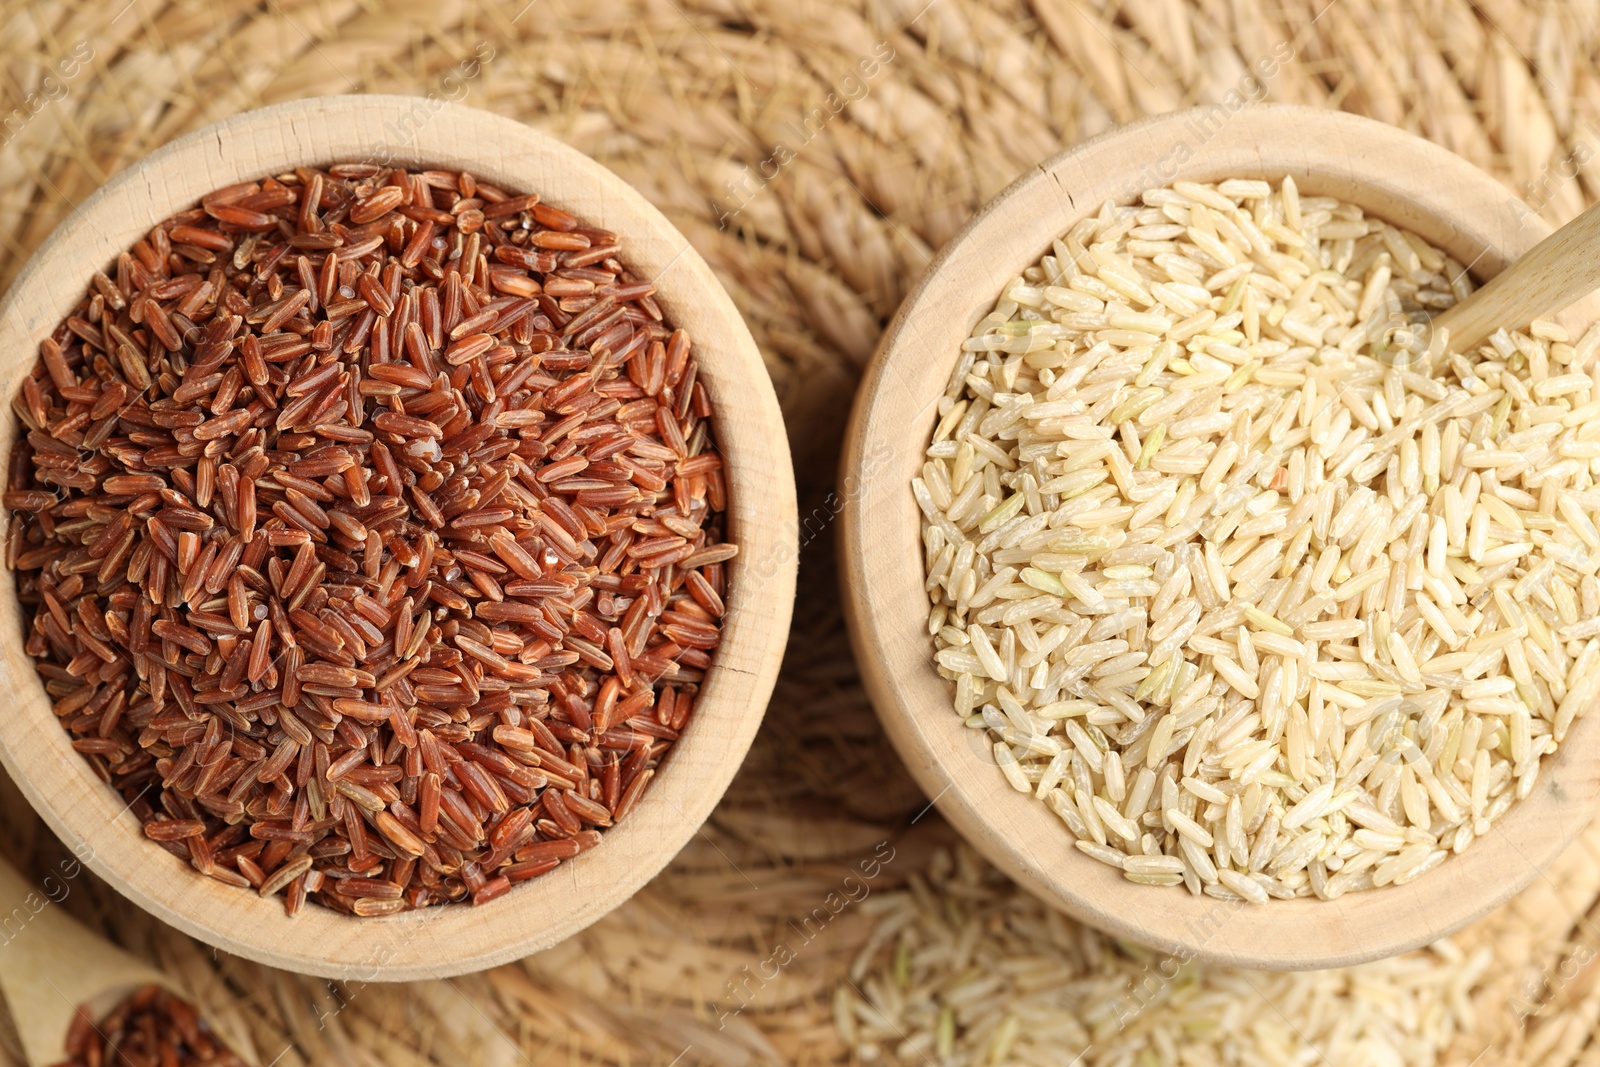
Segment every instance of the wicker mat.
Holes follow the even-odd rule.
[[[177,135],[247,108],[306,95],[367,91],[435,94],[527,120],[610,165],[668,214],[718,271],[756,333],[789,422],[808,537],[792,648],[756,750],[703,834],[644,893],[576,939],[521,963],[449,982],[332,986],[224,956],[158,925],[101,886],[88,884],[64,905],[118,941],[170,968],[216,1014],[236,1018],[252,1033],[263,1064],[387,1065],[839,1063],[879,1055],[932,1064],[940,1053],[861,1038],[859,1020],[897,1026],[865,1007],[883,938],[873,932],[896,895],[937,893],[922,877],[954,839],[917,791],[884,741],[856,678],[834,594],[832,477],[852,389],[882,327],[932,255],[975,210],[1030,164],[1114,123],[1195,103],[1260,98],[1349,109],[1425,134],[1505,179],[1555,223],[1573,216],[1600,188],[1600,82],[1590,64],[1600,44],[1600,8],[1516,0],[1132,0],[782,0],[129,0],[4,0],[0,7],[0,288],[69,208],[121,167]],[[1600,1005],[1587,912],[1600,892],[1600,833],[1594,830],[1524,896],[1455,939],[1463,951],[1492,944],[1498,962],[1454,991],[1468,1028],[1437,1051],[1445,1063],[1600,1063],[1587,1041]],[[895,851],[871,885],[879,900],[848,909],[758,987],[744,979],[885,839]],[[7,782],[0,791],[5,851],[40,870],[58,846]],[[975,1052],[960,1032],[953,1063],[1018,1059],[997,1043]],[[1288,1049],[1281,1063],[1329,1062],[1310,1046]],[[1012,916],[1039,909],[1021,897],[1004,904]],[[1182,1062],[1264,1062],[1209,1054]],[[1134,1063],[1171,1062],[1171,1048]]]

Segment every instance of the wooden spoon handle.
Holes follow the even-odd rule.
[[[0,859],[0,990],[8,1003],[30,1067],[47,1067],[63,1059],[65,1038],[78,1006],[86,1003],[97,1019],[137,988],[153,983],[179,993],[169,978],[95,934],[70,917],[59,903],[74,890],[73,880],[83,869],[72,866],[34,886],[9,864]]]
[[[1594,205],[1559,229],[1466,299],[1432,318],[1433,329],[1449,329],[1449,348],[1455,351],[1466,351],[1475,347],[1500,327],[1524,328],[1531,319],[1552,315],[1600,286],[1600,205]]]

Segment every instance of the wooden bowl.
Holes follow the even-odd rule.
[[[214,189],[302,166],[366,160],[461,168],[512,191],[536,191],[547,201],[621,234],[630,267],[659,285],[657,297],[669,317],[693,336],[702,374],[717,408],[716,431],[729,476],[729,537],[743,549],[730,566],[730,614],[693,720],[637,808],[591,851],[481,907],[454,904],[383,918],[356,919],[315,905],[287,918],[281,899],[266,899],[198,875],[145,838],[117,795],[95,778],[58,723],[23,645],[23,622],[13,582],[4,581],[0,617],[0,676],[16,701],[0,721],[0,759],[42,816],[102,878],[148,911],[216,947],[278,967],[344,980],[404,980],[451,975],[506,962],[556,943],[608,913],[653,877],[697,831],[727,787],[757,731],[778,670],[792,608],[796,553],[795,494],[783,422],[759,353],[739,313],[704,261],[663,215],[616,175],[578,152],[509,118],[418,97],[344,96],[299,101],[248,112],[183,137],[114,177],[68,217],[39,249],[0,306],[0,391],[11,400],[37,357],[39,343],[81,297],[90,278],[159,222]],[[0,423],[0,454],[9,454],[17,430],[14,417]]]
[[[1007,282],[1048,252],[1051,241],[1108,199],[1127,204],[1146,188],[1178,181],[1293,177],[1304,194],[1336,196],[1426,239],[1487,279],[1550,232],[1509,191],[1475,167],[1440,147],[1383,124],[1337,112],[1276,106],[1248,108],[1220,121],[1202,111],[1169,114],[1110,132],[1052,158],[1008,188],[944,249],[883,337],[856,401],[844,458],[843,569],[848,620],[867,688],[893,743],[927,793],[970,842],[1025,888],[1084,922],[1171,953],[1253,968],[1292,969],[1348,965],[1422,946],[1481,916],[1530,883],[1588,822],[1600,796],[1600,714],[1581,718],[1543,769],[1533,794],[1510,807],[1487,836],[1412,883],[1347,894],[1335,900],[1296,899],[1243,908],[1176,889],[1142,887],[1073,848],[1072,836],[1045,804],[1013,790],[951,709],[952,689],[932,665],[918,509],[909,490],[936,420],[936,406],[964,341]],[[1593,301],[1568,313],[1593,321]]]

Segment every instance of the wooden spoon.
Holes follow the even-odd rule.
[[[48,1067],[63,1060],[65,1039],[79,1005],[86,1005],[93,1019],[101,1019],[135,991],[152,983],[188,1000],[188,996],[167,976],[83,927],[56,902],[70,892],[71,881],[59,878],[59,888],[31,885],[14,867],[0,859],[0,909],[4,909],[0,948],[0,992],[7,1002],[30,1067]],[[230,1039],[229,1046],[239,1050],[245,1043]],[[254,1064],[254,1056],[247,1053],[243,1058]]]
[[[1474,349],[1495,330],[1505,326],[1523,327],[1534,318],[1549,317],[1600,286],[1600,258],[1594,251],[1600,240],[1600,204],[1589,208],[1535,246],[1466,299],[1431,318],[1432,329],[1448,329],[1450,350],[1463,351]]]

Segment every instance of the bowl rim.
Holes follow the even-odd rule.
[[[731,298],[691,243],[644,196],[603,165],[548,135],[509,118],[432,97],[341,95],[297,100],[248,111],[182,136],[112,177],[64,219],[38,248],[0,302],[0,386],[10,398],[35,361],[39,342],[83,294],[91,270],[103,268],[160,222],[216,188],[305,166],[371,160],[459,168],[513,192],[529,191],[623,237],[629,266],[658,284],[657,298],[670,319],[694,338],[702,378],[717,405],[715,434],[727,464],[729,534],[742,548],[729,567],[730,587],[723,639],[690,724],[631,816],[606,832],[597,848],[481,907],[450,906],[361,921],[315,905],[289,919],[280,898],[267,899],[199,875],[143,836],[119,797],[95,777],[56,722],[42,684],[22,648],[22,619],[14,579],[5,579],[0,618],[0,678],[16,695],[11,713],[0,717],[0,760],[40,815],[95,873],[146,911],[217,948],[273,966],[324,977],[363,982],[443,977],[500,964],[552,945],[594,922],[642,888],[698,831],[735,775],[761,723],[787,640],[798,556],[795,487],[782,416],[760,353]],[[9,454],[18,429],[14,417],[0,424],[0,453]]]
[[[1551,231],[1508,190],[1464,158],[1395,127],[1346,113],[1289,105],[1214,105],[1150,118],[1100,134],[1032,168],[980,211],[939,253],[886,330],[858,390],[840,467],[846,494],[841,525],[841,582],[850,632],[863,680],[888,736],[921,786],[972,845],[1026,889],[1081,921],[1186,960],[1200,959],[1251,968],[1298,969],[1343,966],[1396,954],[1436,940],[1495,908],[1532,881],[1589,821],[1600,800],[1600,759],[1557,755],[1542,766],[1533,794],[1510,807],[1485,837],[1410,884],[1323,900],[1272,901],[1237,915],[1238,905],[1182,892],[1130,886],[1116,871],[1072,848],[1072,835],[1044,805],[1011,789],[950,709],[950,688],[932,667],[918,510],[909,490],[959,346],[1008,281],[1049,251],[1050,241],[1110,197],[1125,204],[1146,188],[1184,180],[1294,176],[1303,193],[1338,195],[1448,251],[1487,279]],[[1586,753],[1600,740],[1600,718],[1591,711],[1576,721],[1562,745]],[[1600,301],[1591,296],[1569,310],[1564,321],[1595,322]]]

